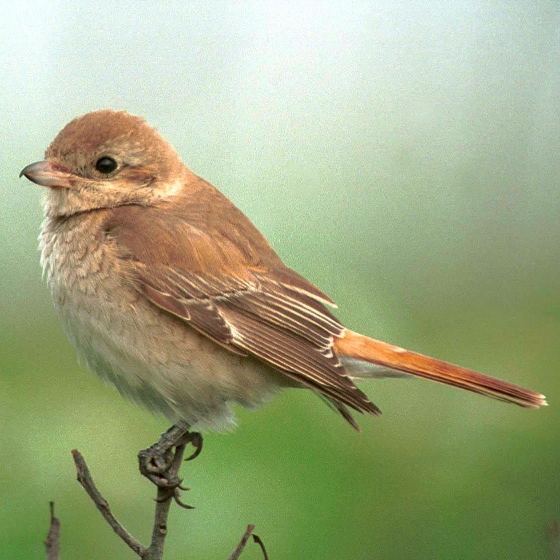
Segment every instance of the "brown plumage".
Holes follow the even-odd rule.
[[[123,112],[99,111],[75,119],[62,130],[46,152],[46,160],[26,167],[21,173],[33,181],[48,188],[44,205],[46,218],[41,239],[43,263],[59,313],[78,352],[90,367],[130,398],[168,416],[172,420],[182,419],[196,426],[219,427],[231,421],[228,402],[252,406],[264,402],[277,388],[305,386],[321,394],[356,428],[348,409],[379,415],[379,410],[355,384],[353,378],[375,375],[364,362],[449,384],[533,409],[546,403],[541,394],[377,341],[347,330],[326,307],[334,304],[326,295],[283,263],[259,231],[224,195],[186,168],[169,144],[141,119]]]

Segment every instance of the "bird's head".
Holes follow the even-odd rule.
[[[83,115],[69,122],[60,132],[45,152],[45,160],[28,165],[20,173],[37,184],[48,188],[44,203],[45,211],[48,216],[65,216],[100,208],[109,208],[126,204],[150,205],[158,200],[178,194],[188,171],[171,145],[153,128],[142,119],[122,111],[100,110]]]

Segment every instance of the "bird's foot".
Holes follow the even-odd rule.
[[[155,444],[139,452],[138,456],[140,473],[158,487],[158,496],[157,501],[166,501],[173,498],[176,503],[185,508],[190,509],[192,508],[180,500],[180,490],[185,491],[189,489],[181,486],[182,480],[178,475],[182,459],[186,445],[190,443],[195,447],[195,451],[185,460],[191,460],[197,457],[202,449],[203,439],[201,434],[196,432],[189,432],[189,425],[180,422],[165,432]]]

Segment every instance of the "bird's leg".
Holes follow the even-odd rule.
[[[194,432],[189,432],[189,425],[181,420],[165,432],[156,443],[144,450],[140,451],[138,455],[140,472],[159,488],[170,490],[174,496],[176,489],[181,489],[181,480],[177,475],[185,447],[188,443],[192,443],[195,448],[194,453],[186,460],[192,460],[201,452],[203,440],[201,434]]]

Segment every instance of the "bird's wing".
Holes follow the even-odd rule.
[[[354,384],[333,351],[333,341],[344,333],[344,326],[324,307],[332,301],[313,285],[283,264],[261,235],[244,238],[243,232],[222,223],[209,230],[208,224],[201,228],[179,215],[163,214],[159,209],[125,206],[115,210],[105,227],[106,234],[111,238],[136,281],[139,290],[155,305],[187,321],[192,327],[231,351],[254,356],[298,382],[319,392],[356,428],[345,405],[361,412],[378,414],[379,410]]]

